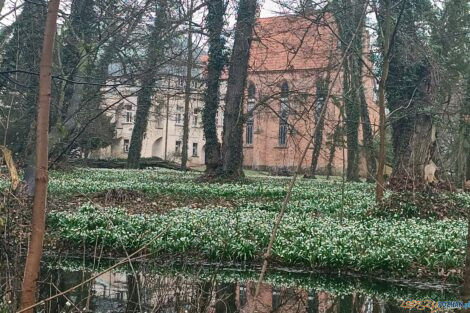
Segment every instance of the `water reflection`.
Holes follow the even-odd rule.
[[[44,312],[139,312],[194,313],[205,312],[212,313],[253,312],[255,282],[248,280],[236,280],[220,281],[216,275],[200,277],[196,276],[185,277],[180,275],[163,275],[138,272],[111,272],[103,275],[87,284],[82,285],[66,297],[60,297],[49,302],[42,308]],[[349,294],[337,295],[327,292],[300,287],[285,287],[264,283],[261,288],[260,295],[255,312],[264,313],[272,312],[289,313],[369,313],[424,312],[400,308],[398,300],[382,300],[375,296],[366,295],[353,291]],[[93,273],[82,271],[51,270],[43,278],[41,284],[41,300],[77,285],[91,277]]]

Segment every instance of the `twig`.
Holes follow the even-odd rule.
[[[171,225],[168,225],[164,230],[151,241],[150,241],[139,249],[128,256],[119,262],[108,268],[98,273],[82,282],[77,285],[70,288],[53,296],[47,298],[35,304],[17,311],[19,313],[25,312],[54,299],[69,293],[73,291],[79,287],[92,281],[106,273],[126,263],[130,262],[131,258],[132,258],[149,247],[150,244],[154,242],[155,239],[159,238]]]
[[[257,284],[254,299],[255,312],[256,311],[257,299],[259,295],[261,285],[267,270],[269,259],[272,253],[272,249],[278,230],[286,209],[291,197],[293,188],[297,179],[298,175],[302,169],[302,165],[306,155],[314,138],[314,135],[318,126],[318,122],[315,126],[313,134],[311,135],[306,147],[304,150],[293,177],[290,182],[288,188],[287,193],[277,217],[273,228],[266,252],[263,257],[263,264]],[[321,111],[320,118],[322,118],[326,114],[328,101],[331,95],[333,87],[341,72],[341,66],[340,66],[328,91],[326,98],[326,102]],[[347,51],[351,48],[353,42],[359,30],[367,9],[367,5],[366,5],[360,21],[352,38],[341,59],[340,65],[344,63],[347,55]]]

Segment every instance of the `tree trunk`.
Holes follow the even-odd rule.
[[[457,179],[460,186],[464,186],[466,181],[470,180],[470,99],[470,78],[467,78],[467,88],[465,96],[466,101],[464,100],[461,105],[460,125],[459,134],[459,152],[457,164]]]
[[[313,134],[314,142],[310,172],[310,177],[315,178],[317,168],[318,160],[320,155],[323,138],[323,134],[325,118],[325,115],[321,116],[321,112],[324,105],[327,105],[325,98],[328,92],[328,82],[322,79],[317,82],[316,91],[317,96],[315,108],[315,120],[318,125],[315,129],[315,133]]]
[[[156,80],[152,74],[148,74],[148,76],[144,78],[143,84],[141,88],[137,94],[137,107],[136,114],[133,131],[132,132],[129,150],[127,162],[127,166],[130,168],[136,168],[136,169],[140,167],[140,160],[141,156],[142,144],[144,138],[144,134],[147,128],[149,111],[152,104],[152,96],[154,88],[153,88]]]
[[[319,157],[321,150],[322,143],[323,137],[324,122],[324,118],[322,118],[318,121],[319,125],[317,129],[316,127],[316,131],[314,135],[314,145],[312,155],[311,169],[309,170],[311,171],[310,176],[311,178],[315,178],[317,167]]]
[[[392,124],[393,128],[393,134],[395,162],[392,174],[392,185],[400,188],[413,189],[419,188],[421,184],[426,183],[425,168],[432,160],[435,142],[435,129],[432,122],[432,116],[425,114],[421,114],[407,118],[403,118]]]
[[[365,149],[365,153],[367,166],[367,182],[374,182],[375,180],[377,169],[377,165],[375,157],[373,142],[373,132],[369,114],[368,105],[365,97],[363,85],[360,88],[361,99],[360,103],[361,107],[361,119],[363,134],[363,144]]]
[[[54,40],[56,31],[56,24],[60,0],[50,0],[49,2],[40,65],[39,96],[38,100],[37,121],[36,150],[36,184],[34,196],[32,215],[32,229],[30,243],[27,256],[23,281],[21,297],[21,309],[26,309],[36,303],[37,289],[37,282],[40,271],[40,262],[43,250],[43,242],[45,230],[45,215],[47,194],[48,178],[48,141],[49,119],[51,92],[51,78]],[[24,312],[33,312],[32,308]]]
[[[329,179],[329,177],[333,175],[333,166],[332,166],[335,156],[336,148],[339,144],[342,131],[341,127],[338,124],[335,128],[333,135],[333,141],[331,147],[330,146],[329,158],[327,166],[327,179]]]
[[[343,64],[343,95],[345,111],[345,126],[347,141],[347,171],[346,176],[348,181],[359,181],[359,159],[360,159],[358,134],[361,111],[361,105],[360,90],[363,84],[362,77],[362,64],[361,59],[363,48],[363,34],[365,23],[362,15],[367,1],[359,0],[336,0],[334,3],[334,11],[338,26],[339,33],[341,40],[341,46],[342,52],[346,54],[346,58]],[[348,49],[350,42],[352,49]]]
[[[165,48],[163,45],[162,35],[168,26],[167,19],[167,14],[168,0],[159,0],[156,9],[155,25],[151,36],[148,48],[148,56],[146,64],[145,72],[142,79],[142,86],[137,95],[138,98],[136,116],[130,142],[127,164],[128,168],[139,168],[142,148],[142,143],[148,122],[148,118],[152,102],[152,97],[156,80],[156,69],[158,62],[163,56]]]
[[[434,106],[438,89],[435,78],[435,66],[429,58],[421,53],[415,53],[417,46],[421,44],[420,37],[419,16],[415,14],[413,7],[404,3],[399,5],[397,10],[401,10],[398,21],[403,17],[403,21],[396,31],[396,37],[389,40],[395,43],[390,49],[391,53],[385,53],[391,55],[386,89],[387,99],[387,104],[391,112],[389,118],[392,129],[392,140],[394,156],[394,164],[390,184],[390,188],[400,190],[404,189],[413,190],[424,188],[426,184],[434,181],[434,172],[437,167],[432,160],[434,154],[436,138],[436,132],[433,123]],[[416,40],[410,41],[410,36]]]
[[[187,70],[185,84],[185,97],[183,133],[182,144],[182,149],[181,166],[184,170],[187,168],[188,154],[189,125],[189,115],[191,95],[192,68],[193,62],[193,53],[192,30],[192,13],[190,14],[188,23],[188,27],[187,50],[188,48],[187,57]],[[193,0],[190,1],[190,6],[188,9],[188,11],[192,12],[193,9]]]
[[[220,79],[222,71],[226,62],[226,57],[224,52],[225,46],[225,40],[222,36],[222,32],[224,24],[224,17],[226,8],[224,0],[208,0],[208,13],[206,19],[206,23],[209,34],[209,58],[207,68],[206,90],[204,96],[205,105],[203,112],[203,124],[205,140],[205,154],[206,174],[211,175],[215,174],[221,163],[220,152],[220,145],[217,133],[216,117],[219,105],[220,89]]]
[[[139,292],[140,284],[140,280],[138,275],[137,273],[135,274],[131,274],[127,275],[127,298],[126,313],[132,313],[141,312],[141,304],[140,306],[141,301]]]
[[[219,283],[216,288],[216,292],[215,313],[233,313],[237,312],[236,300],[235,296],[236,290],[236,283]]]
[[[360,111],[359,104],[357,101],[357,95],[356,84],[354,75],[353,56],[350,54],[345,62],[344,71],[344,89],[343,91],[345,99],[346,126],[347,148],[347,172],[346,176],[348,181],[359,181],[359,147],[358,134]]]
[[[379,131],[380,141],[379,148],[378,165],[376,179],[376,201],[381,202],[384,195],[385,181],[384,177],[386,150],[386,133],[385,129],[386,125],[385,100],[385,89],[388,78],[390,63],[391,26],[391,5],[389,0],[385,0],[384,3],[385,6],[383,14],[384,23],[382,29],[382,39],[383,49],[382,53],[384,57],[382,64],[381,71],[382,75],[379,82],[378,96],[379,116]]]
[[[243,169],[243,102],[247,76],[249,58],[257,6],[257,0],[241,0],[239,4],[235,32],[234,44],[230,62],[228,83],[227,87],[226,104],[224,114],[223,139],[222,153],[223,161],[222,167],[224,177],[231,179],[237,179],[244,176]]]

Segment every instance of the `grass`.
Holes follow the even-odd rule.
[[[218,199],[235,203],[232,207],[218,207],[213,204],[202,209],[175,208],[164,214],[154,213],[138,214],[126,207],[101,209],[91,204],[86,204],[71,211],[54,211],[49,214],[48,225],[51,237],[70,246],[82,247],[84,243],[93,246],[99,241],[108,250],[136,249],[147,243],[155,254],[196,254],[206,260],[249,262],[259,260],[264,252],[276,214],[285,195],[289,177],[250,176],[250,183],[228,183],[212,184],[197,182],[198,173],[167,170],[112,170],[78,169],[68,172],[52,172],[49,189],[51,198],[60,199],[65,203],[79,195],[88,195],[92,200],[94,194],[115,190],[136,191],[150,199],[162,196],[185,198],[190,201],[198,199]],[[353,271],[370,274],[404,275],[408,276],[445,274],[463,266],[466,241],[466,221],[457,215],[451,218],[420,214],[418,206],[407,203],[398,203],[395,210],[384,210],[374,204],[374,186],[366,183],[348,183],[344,185],[339,181],[300,179],[296,186],[274,246],[273,261],[281,265]],[[460,193],[445,196],[456,206],[467,210],[470,205],[469,194]]]

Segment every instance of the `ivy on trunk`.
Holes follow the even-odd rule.
[[[248,65],[257,6],[257,0],[241,0],[239,4],[236,24],[235,29],[235,36],[233,49],[230,62],[224,117],[222,154],[223,159],[222,166],[223,176],[230,179],[237,179],[244,176],[243,169],[243,125],[244,121],[243,116],[243,102],[248,70]]]

